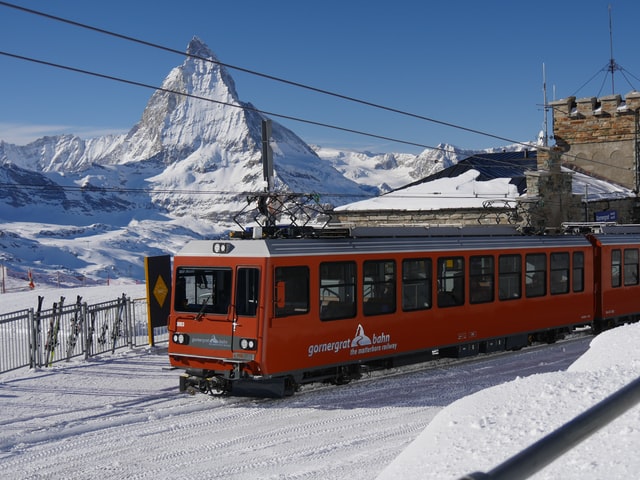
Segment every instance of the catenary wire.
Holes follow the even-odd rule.
[[[190,93],[173,90],[146,83],[105,74],[61,64],[47,61],[3,51],[0,51],[0,55],[16,59],[60,69],[91,76],[154,90],[183,96],[240,109],[252,111],[260,114],[318,126],[340,131],[417,147],[445,152],[449,151],[445,148],[439,147],[377,134],[302,118],[259,109],[245,103],[237,104],[222,101]],[[607,165],[613,168],[625,169],[616,165],[612,165],[589,158],[589,162],[602,165]],[[468,158],[482,158],[483,153],[470,154]],[[495,165],[511,165],[507,162],[501,162],[497,160],[492,160]],[[564,156],[571,158],[571,154],[565,153]],[[521,144],[529,147],[533,146],[530,144]]]
[[[157,49],[182,56],[186,56],[278,82],[368,106],[394,113],[501,140],[531,148],[531,143],[522,142],[475,129],[470,128],[368,101],[326,90],[257,71],[186,52],[137,38],[43,12],[6,2],[0,0],[0,5],[74,26]],[[181,95],[248,110],[275,117],[360,135],[407,145],[447,152],[442,148],[371,133],[287,115],[267,111],[244,105],[237,105],[223,102],[183,92],[174,91],[139,82],[62,65],[0,51],[0,54],[12,57],[102,78]],[[613,168],[626,170],[626,168],[593,159],[584,159],[564,152],[563,157],[579,159],[594,164],[605,165]],[[606,68],[604,67],[588,80],[578,91],[582,88]],[[628,72],[631,77],[636,78],[632,73]],[[625,75],[625,80],[631,84]],[[475,154],[468,157],[476,157]]]
[[[376,134],[364,132],[359,130],[348,128],[302,118],[259,109],[247,104],[235,104],[205,97],[185,92],[181,92],[141,82],[69,66],[33,58],[4,51],[0,51],[0,55],[74,72],[105,79],[150,89],[210,102],[236,108],[255,112],[261,114],[289,120],[323,127],[393,142],[424,148],[433,149],[438,149],[428,145]]]
[[[259,109],[247,104],[235,104],[193,94],[173,90],[137,81],[91,71],[25,56],[0,50],[0,54],[8,57],[69,71],[127,84],[178,95],[250,111],[265,115],[313,125],[345,132],[417,147],[439,151],[448,152],[445,148],[418,143],[387,136],[376,134],[302,118]],[[624,169],[626,168],[591,159],[590,163],[610,166],[612,168]],[[483,158],[481,153],[469,154],[468,158]],[[564,152],[564,157],[573,158],[580,158]],[[533,145],[523,143],[527,148]],[[499,164],[498,159],[493,162]],[[507,162],[502,164],[509,165]]]
[[[212,59],[184,52],[176,49],[115,32],[68,19],[6,2],[0,0],[0,6],[12,8],[60,22],[106,35],[158,49],[183,56],[187,56],[219,65],[231,69],[300,88],[367,106],[453,128],[519,145],[528,146],[527,143],[514,140],[494,134],[417,114],[350,96],[338,93],[264,73]],[[413,145],[420,146],[418,143]]]

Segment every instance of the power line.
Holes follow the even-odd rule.
[[[267,74],[182,51],[133,37],[86,24],[50,14],[6,2],[0,0],[0,5],[74,26],[175,54],[192,58],[297,87],[398,114],[505,141],[530,148],[531,144],[450,123],[345,95]],[[50,62],[33,58],[0,51],[0,54],[18,59],[119,82],[211,102],[275,117],[321,127],[401,144],[440,151],[447,152],[447,149],[358,130],[259,109],[246,104],[238,105],[184,92],[177,91],[140,82]],[[591,159],[591,163],[622,169],[626,168]],[[607,67],[599,71],[580,88],[581,89]],[[564,152],[563,156],[567,158],[580,158]],[[473,154],[468,157],[481,158],[482,154]]]
[[[0,55],[74,72],[127,84],[178,95],[223,105],[244,110],[251,111],[264,115],[290,120],[345,132],[398,143],[424,148],[438,150],[438,148],[424,144],[366,132],[302,118],[259,109],[246,104],[235,104],[193,94],[169,89],[162,87],[114,76],[51,62],[3,51],[0,51]]]
[[[131,80],[78,68],[6,52],[0,50],[0,54],[8,57],[78,73],[158,91],[187,97],[258,113],[264,115],[322,127],[402,144],[449,153],[447,149],[438,147],[362,131],[311,120],[259,109],[247,104],[236,104],[213,99],[185,92],[178,91],[137,81]],[[608,166],[612,168],[627,170],[627,168],[592,159],[587,159],[590,163]],[[467,156],[470,158],[476,158],[486,160],[481,152]],[[563,157],[587,160],[564,152]],[[532,144],[519,143],[527,147],[532,147]],[[496,165],[499,161],[495,160]]]
[[[98,193],[133,194],[160,194],[183,195],[207,195],[230,196],[254,196],[256,191],[248,191],[214,190],[190,189],[160,188],[155,188],[103,187],[91,185],[85,186],[76,186],[42,183],[0,183],[0,188],[14,190],[35,190],[49,192],[60,192]],[[340,193],[316,192],[319,195],[330,197],[347,197],[352,198],[356,197],[373,198],[376,196],[363,193]],[[307,195],[309,193],[296,192],[282,192],[282,194]],[[275,191],[276,195],[281,192]]]
[[[201,60],[219,65],[224,67],[285,84],[371,107],[456,129],[516,144],[527,146],[529,144],[479,130],[436,119],[422,115],[364,100],[287,79],[231,64],[181,51],[176,49],[97,27],[39,11],[6,2],[0,0],[0,6],[12,8],[31,14],[41,16],[49,19],[117,38],[168,52]],[[417,147],[422,145],[408,143]],[[376,137],[382,139],[388,139],[385,137]]]

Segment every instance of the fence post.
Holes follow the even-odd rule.
[[[36,321],[33,308],[30,308],[28,313],[29,317],[29,324],[31,328],[30,335],[30,369],[36,368],[38,364],[37,358],[38,352],[38,341],[37,328]]]
[[[133,307],[132,302],[129,296],[126,300],[127,304],[126,312],[127,310],[126,322],[127,340],[129,349],[133,349],[133,337],[134,331],[132,317],[133,317],[132,312]]]
[[[92,311],[90,314],[89,312],[86,301],[84,305],[87,310],[85,312],[85,320],[83,328],[85,339],[85,343],[83,348],[85,355],[85,361],[89,359],[93,333],[94,323],[94,317],[95,313]],[[91,317],[89,319],[89,314]]]
[[[81,354],[86,352],[88,324],[87,312],[88,308],[86,302],[83,302],[80,306],[80,315],[82,319],[80,332]],[[86,360],[86,353],[85,358]]]

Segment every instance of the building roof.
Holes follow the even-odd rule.
[[[520,195],[526,193],[526,182],[525,171],[537,171],[537,151],[522,150],[524,151],[516,151],[493,153],[481,153],[465,158],[454,165],[431,175],[399,188],[396,191],[442,178],[454,178],[470,170],[480,172],[475,181],[487,181],[502,178],[510,178],[510,183],[516,186]]]
[[[512,152],[482,153],[465,158],[454,165],[434,174],[374,198],[336,207],[335,212],[390,211],[430,211],[452,209],[478,209],[514,207],[517,200],[527,194],[526,172],[537,171],[537,151],[513,151]],[[572,172],[572,193],[590,201],[622,199],[635,196],[634,192],[621,186],[576,172]],[[571,171],[563,167],[563,171]]]

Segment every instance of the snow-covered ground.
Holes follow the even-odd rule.
[[[283,400],[179,395],[177,386],[178,372],[168,369],[166,351],[163,347],[135,349],[84,361],[56,364],[52,369],[22,369],[0,375],[0,478],[32,479],[37,478],[101,479],[132,478],[317,479],[455,479],[475,471],[487,471],[636,378],[640,370],[640,325],[628,325],[595,337],[586,337],[507,354],[484,356],[450,364],[436,362],[417,368],[398,370],[340,387],[315,386]],[[532,478],[539,479],[601,479],[634,478],[640,470],[640,459],[633,453],[640,445],[640,408],[636,407]],[[61,291],[37,291],[0,295],[1,312],[32,307],[37,293],[56,299]],[[127,290],[133,298],[144,294],[144,285],[85,288],[81,295],[89,301],[107,301]]]

